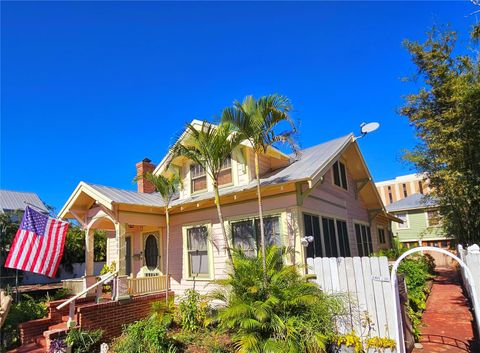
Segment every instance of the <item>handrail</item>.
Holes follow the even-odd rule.
[[[101,280],[95,283],[80,293],[69,299],[58,306],[55,308],[59,310],[61,309],[72,302],[73,302],[80,297],[99,285],[104,283],[108,280],[114,277],[118,274],[118,271],[116,271],[112,273],[106,274],[104,278],[103,279],[100,275]]]

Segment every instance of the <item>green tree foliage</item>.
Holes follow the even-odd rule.
[[[291,102],[287,97],[277,94],[271,94],[257,99],[252,96],[246,96],[242,102],[235,101],[232,107],[225,108],[222,114],[222,122],[232,124],[239,135],[250,142],[253,148],[255,156],[255,172],[257,187],[257,192],[260,226],[260,243],[262,259],[266,259],[266,251],[263,218],[263,210],[261,192],[261,184],[259,172],[259,157],[262,153],[266,153],[268,148],[279,143],[289,145],[294,152],[298,151],[297,145],[294,138],[297,131],[294,121],[289,114],[293,108]],[[287,129],[279,131],[284,123],[288,125]],[[266,266],[265,261],[261,264],[265,274],[266,272]],[[266,282],[266,273],[265,278],[264,282]]]
[[[471,51],[456,47],[457,35],[454,31],[433,29],[424,43],[406,41],[405,45],[412,56],[413,61],[417,68],[422,85],[418,92],[408,95],[404,105],[401,109],[401,114],[407,117],[415,129],[420,142],[413,150],[407,152],[405,158],[414,164],[418,171],[426,173],[434,190],[433,196],[439,201],[445,232],[455,237],[460,243],[469,244],[480,241],[480,72],[478,48],[479,25],[472,33]]]
[[[85,261],[85,231],[75,224],[70,224],[68,231],[67,231],[61,264],[65,267],[67,271],[72,271],[72,263],[81,263]],[[99,262],[106,261],[106,244],[107,234],[105,231],[97,230],[94,233],[94,261]]]
[[[232,125],[228,122],[223,122],[217,126],[204,121],[199,129],[191,123],[187,125],[186,130],[188,135],[185,139],[181,139],[174,145],[172,149],[174,156],[183,156],[201,166],[213,181],[213,185],[217,212],[225,245],[225,249],[230,262],[232,258],[224,222],[220,200],[219,187],[219,177],[222,170],[224,162],[231,157],[234,150],[243,140],[243,136],[237,133],[232,133]]]
[[[250,353],[264,352],[287,353],[323,352],[329,336],[333,335],[335,316],[342,308],[339,302],[323,293],[316,284],[305,281],[299,273],[295,266],[285,264],[284,260],[287,250],[273,246],[266,249],[267,285],[263,283],[262,257],[248,257],[239,249],[233,251],[233,259],[235,266],[235,272],[230,272],[226,280],[217,281],[223,288],[214,292],[213,297],[224,302],[225,306],[220,308],[216,317],[219,327],[231,333],[237,352]]]

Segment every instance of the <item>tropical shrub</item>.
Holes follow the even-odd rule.
[[[169,337],[167,334],[168,323],[154,318],[150,318],[137,321],[124,327],[122,335],[113,341],[112,350],[117,353],[167,353],[176,352],[178,344],[174,339]]]
[[[72,349],[72,353],[83,353],[98,352],[100,348],[101,340],[103,334],[102,330],[87,330],[77,329],[73,328],[73,329],[68,330],[65,341]]]
[[[204,326],[206,320],[206,316],[208,304],[205,300],[202,300],[200,294],[196,291],[192,289],[187,289],[185,292],[185,297],[179,302],[178,309],[178,314],[180,323],[183,330],[190,331],[194,331]]]
[[[341,310],[341,305],[337,300],[324,294],[316,284],[308,282],[299,274],[297,267],[284,264],[285,256],[289,250],[273,246],[268,248],[266,252],[267,280],[264,285],[261,254],[257,257],[249,257],[242,251],[238,249],[232,252],[235,271],[231,270],[226,279],[216,282],[222,287],[213,293],[212,297],[223,302],[224,306],[218,308],[215,318],[219,328],[231,333],[233,343],[238,352],[278,352],[301,353],[323,352],[329,336],[333,334],[335,314]]]

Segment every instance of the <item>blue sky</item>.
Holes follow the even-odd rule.
[[[275,92],[287,95],[295,106],[294,117],[300,120],[299,145],[306,147],[355,131],[362,121],[379,121],[382,128],[359,142],[375,180],[383,180],[412,170],[400,160],[402,150],[415,145],[414,132],[405,119],[396,113],[404,95],[418,88],[399,79],[416,72],[401,44],[404,38],[423,40],[427,29],[435,24],[450,24],[459,31],[463,43],[475,18],[466,16],[475,10],[468,1],[454,2],[378,2],[266,3],[64,2],[1,2],[1,188],[37,192],[43,200],[59,209],[80,180],[134,190],[135,163],[147,156],[158,164],[175,135],[193,118],[210,119],[235,100],[250,94],[258,96]]]

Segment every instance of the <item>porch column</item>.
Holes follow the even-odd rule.
[[[91,276],[95,273],[93,273],[94,269],[94,232],[95,231],[88,227],[85,231],[85,276]]]
[[[125,238],[126,228],[126,224],[117,222],[115,224],[116,237],[117,247],[116,261],[117,265],[117,270],[119,271],[119,275],[126,275],[126,242]]]

